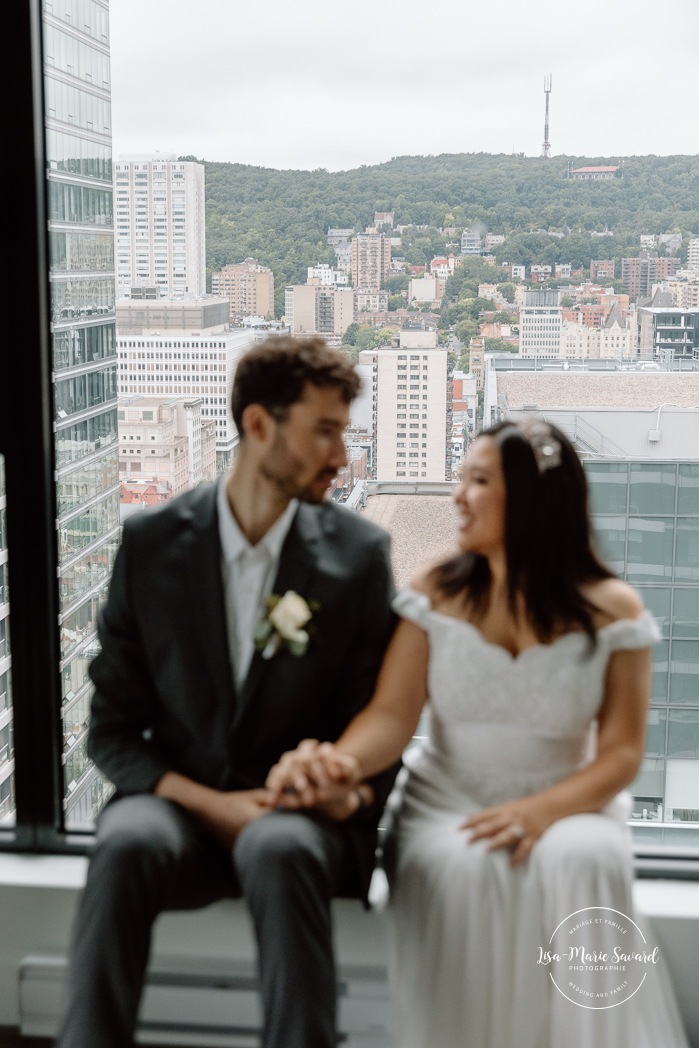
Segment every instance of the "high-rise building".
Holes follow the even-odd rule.
[[[187,401],[201,400],[201,420],[216,422],[216,469],[218,474],[229,467],[238,444],[238,434],[230,412],[229,394],[238,360],[254,341],[251,330],[226,331],[215,328],[192,331],[143,332],[139,335],[119,335],[117,339],[119,362],[119,397],[143,396]]]
[[[247,258],[244,262],[226,265],[219,271],[212,273],[211,284],[212,294],[228,298],[230,303],[230,319],[235,322],[240,322],[244,317],[253,316],[266,317],[274,314],[274,278],[271,269],[261,265],[251,258]]]
[[[87,668],[97,649],[97,612],[105,597],[119,532],[119,504],[116,389],[115,297],[108,0],[89,0],[89,17],[71,17],[72,4],[44,1],[44,38],[52,341],[55,383],[55,424],[59,558],[60,628],[64,739],[65,817],[67,827],[91,822],[103,798],[103,784],[88,760],[85,747],[91,688]]]
[[[201,295],[206,294],[204,164],[188,161],[178,161],[174,154],[122,156],[114,166],[116,230],[116,282],[119,296],[129,295],[131,287],[143,285],[157,286],[163,295],[172,297],[184,294]]]
[[[385,348],[359,353],[359,364],[372,366],[372,391],[374,410],[374,479],[381,481],[415,479],[425,482],[451,479],[451,399],[447,350],[437,347],[436,331],[402,331],[399,349]]]
[[[391,259],[391,237],[375,233],[361,233],[352,238],[352,279],[354,287],[369,290],[379,290],[384,287],[385,282],[389,275]]]
[[[690,361],[699,362],[699,308],[687,309],[671,306],[641,307],[638,312],[639,324],[639,357],[644,360],[655,361],[668,366],[677,361]]]
[[[537,290],[524,292],[523,303],[520,312],[520,332],[519,355],[527,357],[559,357],[561,347],[562,314],[560,303],[560,293],[556,290]]]
[[[652,294],[653,284],[674,276],[680,264],[679,259],[672,257],[660,256],[650,252],[642,252],[639,257],[631,258],[621,258],[621,277],[624,289],[629,296],[634,298],[643,297],[647,298]]]
[[[203,481],[215,479],[215,420],[202,417],[202,403],[201,399],[168,400],[145,397],[138,397],[131,399],[121,399],[119,406],[119,480],[156,481],[164,485],[168,498],[174,497],[194,487]]]
[[[320,285],[306,284],[308,285],[289,285],[285,290],[285,318],[293,335],[322,335],[330,345],[340,345],[343,334],[354,320],[355,312],[355,294],[352,288],[338,288]]]
[[[688,251],[688,268],[694,270],[699,270],[699,237],[694,237],[689,240]]]

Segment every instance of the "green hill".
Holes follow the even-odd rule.
[[[325,240],[328,227],[364,227],[372,222],[375,210],[394,211],[396,224],[428,225],[430,230],[415,230],[406,235],[403,252],[413,264],[422,264],[448,245],[437,231],[447,226],[464,227],[478,221],[490,232],[508,235],[510,240],[497,254],[513,261],[571,261],[575,264],[589,264],[589,259],[638,253],[640,233],[680,232],[684,235],[699,233],[699,158],[692,156],[607,158],[555,157],[547,161],[519,156],[480,154],[446,154],[438,156],[395,158],[388,163],[343,172],[276,170],[226,163],[206,162],[207,262],[209,270],[251,256],[274,270],[278,310],[283,306],[284,284],[306,281],[306,267],[318,261],[333,261]],[[620,175],[609,181],[578,181],[567,178],[569,165],[620,164]],[[568,233],[565,240],[529,236],[536,230],[556,230]],[[612,229],[615,236],[602,239],[589,234]]]

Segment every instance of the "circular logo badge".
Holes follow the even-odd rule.
[[[609,907],[586,907],[569,915],[556,927],[547,945],[539,948],[537,963],[546,967],[556,989],[572,1003],[584,1008],[599,1010],[613,1008],[626,1002],[638,992],[652,967],[659,962],[659,947],[650,945],[639,926],[627,915]]]

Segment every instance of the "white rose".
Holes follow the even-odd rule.
[[[282,637],[289,640],[300,642],[308,639],[306,634],[301,628],[310,620],[312,614],[305,600],[292,590],[288,592],[281,598],[269,614],[269,620]]]

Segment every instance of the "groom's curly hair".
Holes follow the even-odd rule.
[[[286,336],[273,336],[248,351],[238,362],[231,397],[231,412],[239,434],[243,437],[242,416],[246,407],[251,404],[259,404],[280,421],[285,420],[292,405],[301,401],[306,383],[321,388],[336,387],[344,403],[350,403],[361,390],[361,380],[350,359],[345,354],[330,348],[322,338],[297,339]]]

